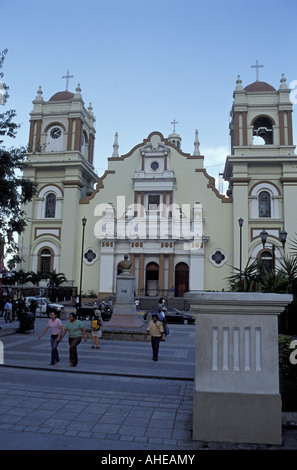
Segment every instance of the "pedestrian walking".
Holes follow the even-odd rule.
[[[162,308],[162,311],[160,308],[158,311],[158,319],[163,325],[164,332],[165,336],[168,336],[169,334],[169,328],[167,324],[166,315],[166,308]],[[165,342],[165,339],[164,340]]]
[[[86,333],[84,326],[81,320],[78,320],[75,313],[69,313],[69,320],[62,334],[61,338],[61,342],[68,330],[69,334],[68,338],[69,344],[69,350],[70,366],[74,367],[77,366],[78,362],[77,346],[79,345],[83,336],[85,341],[87,340]]]
[[[62,323],[55,312],[51,311],[53,312],[50,312],[50,319],[47,325],[39,337],[39,341],[44,334],[45,334],[48,329],[50,329],[51,334],[50,338],[51,350],[51,361],[48,365],[53,365],[57,364],[60,360],[58,350],[58,345],[61,339],[62,329]]]
[[[99,339],[102,335],[102,320],[100,310],[96,309],[95,312],[91,322],[92,334],[92,348],[94,349],[96,343],[96,349],[100,349],[99,344]]]
[[[10,322],[12,322],[12,304],[10,300],[11,299],[7,299],[7,300],[4,307],[5,313],[5,321],[7,324],[8,320]]]
[[[158,359],[159,347],[160,341],[163,341],[163,333],[164,331],[162,323],[158,320],[158,315],[153,313],[152,318],[152,319],[148,325],[146,333],[146,338],[149,333],[151,336],[151,344],[153,352],[153,357],[151,358],[155,361],[159,360]]]

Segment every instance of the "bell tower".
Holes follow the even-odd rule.
[[[231,154],[234,155],[256,156],[258,154],[264,154],[277,156],[282,155],[294,154],[292,123],[292,104],[289,97],[290,91],[287,85],[284,75],[282,75],[281,84],[278,90],[267,83],[259,80],[243,88],[240,76],[238,76],[235,90],[233,96],[234,100],[231,112],[230,132],[231,140]]]
[[[292,104],[290,100],[290,90],[287,85],[284,75],[281,76],[280,85],[278,89],[267,83],[259,80],[257,72],[257,80],[243,88],[241,79],[238,75],[233,96],[233,105],[230,114],[231,118],[230,122],[231,154],[227,157],[224,171],[224,179],[229,182],[228,194],[233,200],[233,228],[234,250],[234,266],[240,267],[240,254],[242,254],[242,267],[250,260],[260,257],[269,257],[276,265],[282,257],[280,235],[283,229],[287,230],[288,236],[293,236],[296,230],[291,214],[294,212],[293,203],[296,197],[297,185],[297,158],[293,143],[292,120]],[[264,227],[269,234],[265,252],[261,241],[260,234]],[[238,225],[240,219],[244,221],[241,230]],[[277,249],[274,257],[273,249]],[[242,240],[239,239],[242,232]]]
[[[93,165],[95,133],[95,121],[91,104],[86,108],[82,98],[80,84],[76,88],[75,93],[68,91],[68,82],[65,91],[56,92],[47,102],[43,98],[43,93],[40,86],[33,104],[33,109],[30,116],[29,151],[27,158],[28,166],[24,170],[24,177],[32,179],[37,188],[36,198],[25,208],[29,221],[22,243],[30,253],[25,258],[22,268],[27,271],[31,270],[35,271],[54,270],[65,273],[68,280],[74,280],[77,269],[77,262],[76,249],[79,236],[77,228],[80,224],[79,213],[79,201],[92,193],[97,177]]]

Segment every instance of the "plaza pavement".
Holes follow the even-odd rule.
[[[185,452],[193,454],[200,450],[297,450],[296,414],[283,414],[283,445],[277,446],[192,441],[192,426],[195,344],[195,325],[170,325],[171,335],[160,345],[159,362],[152,361],[150,341],[138,341],[100,340],[100,350],[92,349],[90,339],[78,346],[79,363],[76,368],[70,368],[68,357],[68,342],[67,335],[59,346],[60,362],[55,366],[49,366],[50,354],[49,331],[39,341],[38,337],[47,323],[47,318],[36,318],[34,332],[21,334],[16,332],[19,322],[7,323],[0,316],[0,340],[3,344],[4,362],[0,367],[0,450],[84,450]],[[90,322],[84,322],[87,327]]]

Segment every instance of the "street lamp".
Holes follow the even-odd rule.
[[[264,228],[260,234],[261,240],[263,245],[263,249],[265,248],[265,244],[267,240],[268,236],[268,233]]]
[[[281,241],[284,252],[285,254],[285,245],[287,237],[287,232],[283,229],[280,233],[280,241]],[[263,246],[263,250],[265,248],[265,244],[267,240],[268,236],[268,234],[266,230],[264,228],[260,235]],[[275,268],[275,251],[276,245],[274,244],[272,244],[272,254],[273,256],[272,258],[272,262],[273,272]]]
[[[83,264],[83,260],[84,244],[85,228],[87,221],[88,220],[84,217],[82,220],[82,239],[81,258],[81,266],[80,277],[80,281],[79,300],[79,315],[81,312],[81,306],[82,288],[82,282]]]
[[[283,248],[285,251],[285,245],[287,237],[287,232],[283,229],[280,233],[280,239],[282,243]]]
[[[240,278],[241,280],[242,268],[242,228],[244,220],[241,218],[239,218],[238,223],[239,223],[240,233]]]

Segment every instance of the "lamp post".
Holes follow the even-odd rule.
[[[281,240],[284,252],[285,255],[285,245],[287,237],[287,232],[283,229],[280,233],[280,240]]]
[[[239,223],[240,233],[240,279],[241,281],[242,269],[242,228],[244,220],[241,218],[239,218],[238,223]]]
[[[287,232],[283,229],[280,233],[280,240],[282,244],[283,249],[285,255],[285,245],[287,237]],[[263,245],[263,249],[265,248],[265,244],[267,240],[268,236],[268,232],[264,229],[263,230],[260,234],[261,240]],[[273,273],[275,270],[275,251],[276,245],[274,244],[272,244],[272,263]]]
[[[84,217],[82,220],[82,238],[81,257],[81,261],[80,280],[79,299],[79,315],[81,312],[81,306],[82,288],[82,283],[83,265],[83,258],[84,244],[85,228],[87,221],[88,220]]]
[[[264,228],[260,234],[261,239],[263,247],[263,249],[265,248],[265,244],[267,240],[268,236],[268,233]]]

